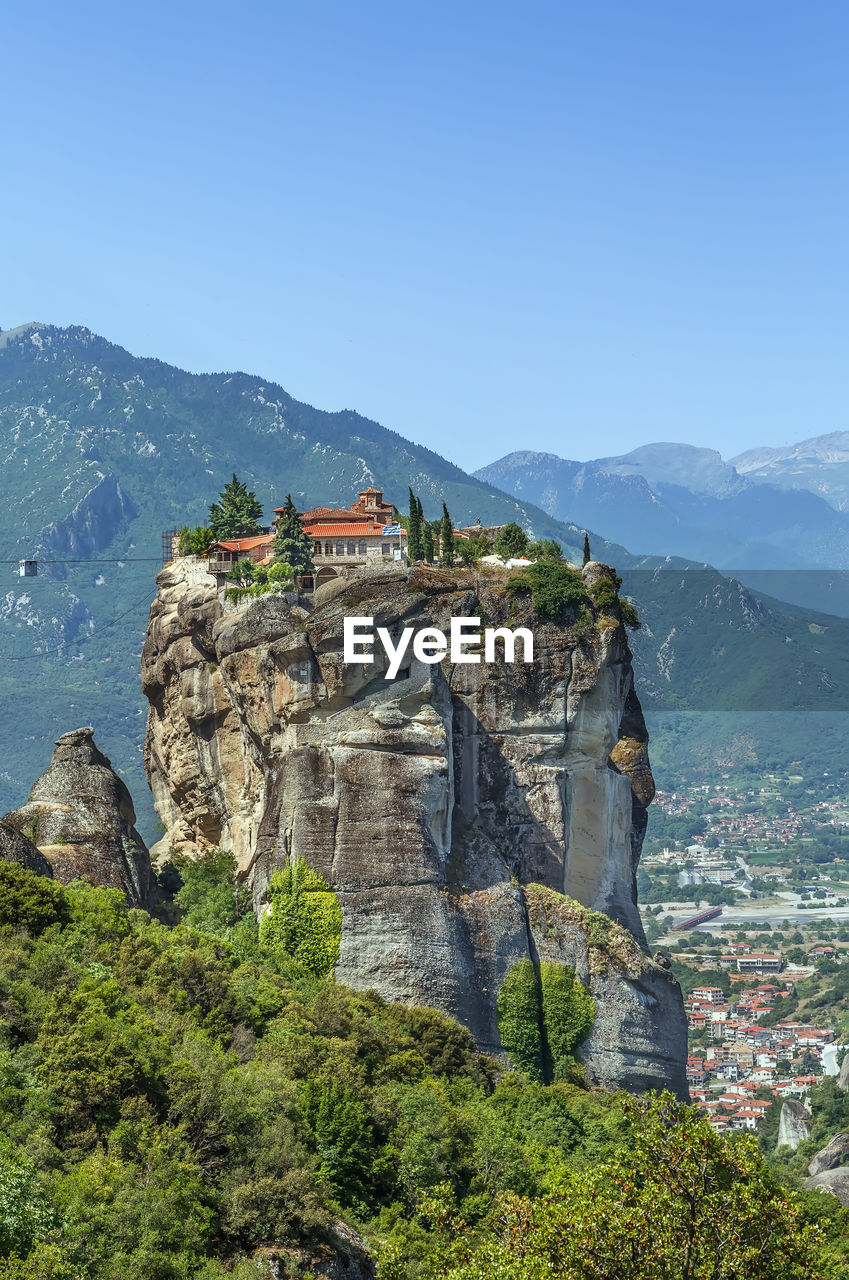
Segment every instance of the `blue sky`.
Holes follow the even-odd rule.
[[[849,11],[844,3],[572,3],[382,2],[106,4],[7,5],[0,21],[0,74],[3,86],[0,326],[31,320],[85,324],[131,350],[197,370],[242,368],[278,381],[295,396],[324,408],[352,407],[472,469],[516,448],[539,448],[579,459],[620,452],[651,440],[683,440],[734,452],[845,427],[849,289],[846,59]]]

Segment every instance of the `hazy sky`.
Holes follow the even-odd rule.
[[[278,381],[295,396],[324,408],[353,408],[473,469],[515,448],[540,448],[578,459],[619,452],[651,440],[686,440],[734,452],[849,426],[846,403],[849,201],[847,142],[849,6],[750,0],[524,3],[360,0],[225,4],[43,1],[5,6],[0,22],[0,75],[3,87],[0,326],[30,320],[84,324],[131,349],[195,370],[244,369]]]

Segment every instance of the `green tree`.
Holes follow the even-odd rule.
[[[424,521],[422,525],[422,541],[423,557],[426,563],[431,564],[434,562],[435,551],[434,542],[433,529],[430,522]]]
[[[544,1081],[544,1050],[542,1028],[541,996],[538,975],[531,960],[526,958],[511,966],[499,991],[497,999],[497,1026],[502,1043],[512,1062],[531,1079],[540,1082]]]
[[[342,924],[342,913],[338,899],[324,878],[299,858],[273,873],[268,889],[272,909],[263,917],[260,933],[261,946],[270,954],[293,959],[316,977],[323,977],[331,972],[338,958]]]
[[[67,898],[61,886],[46,877],[35,874],[14,863],[0,862],[0,924],[26,930],[35,936],[53,923],[66,921],[68,917],[68,907]]]
[[[529,546],[529,538],[519,525],[514,522],[510,522],[499,531],[494,544],[494,552],[504,560],[524,556]]]
[[[227,483],[219,496],[219,502],[210,505],[210,528],[216,540],[232,539],[259,534],[261,530],[258,522],[262,515],[262,507],[253,491],[249,491],[234,473],[231,481]]]
[[[585,532],[583,546],[583,565],[587,565],[591,560],[591,553],[588,533]]]
[[[27,1255],[38,1240],[45,1237],[58,1225],[56,1216],[30,1162],[20,1157],[7,1138],[0,1136],[0,1256],[7,1258],[12,1254]]]
[[[800,1202],[774,1179],[750,1135],[730,1138],[715,1134],[707,1121],[666,1093],[647,1102],[629,1104],[635,1120],[630,1141],[618,1158],[569,1176],[561,1192],[532,1201],[512,1196],[502,1197],[493,1229],[476,1248],[455,1237],[448,1247],[448,1263],[440,1273],[444,1280],[545,1280],[550,1276],[581,1280],[811,1280],[821,1276],[816,1260],[821,1233],[804,1219]]]
[[[212,529],[205,526],[195,526],[192,530],[187,526],[182,526],[179,537],[179,555],[184,556],[191,555],[204,556],[214,538]]]
[[[442,507],[442,516],[440,524],[440,534],[441,564],[448,566],[454,565],[454,546],[453,525],[446,505],[443,500]]]
[[[407,541],[408,555],[411,563],[422,559],[422,537],[421,516],[418,502],[411,487],[409,487],[409,512],[407,528]]]
[[[312,551],[312,541],[304,530],[290,494],[287,495],[284,507],[278,519],[273,548],[276,561],[287,565],[292,573],[298,575],[311,572],[313,568]]]

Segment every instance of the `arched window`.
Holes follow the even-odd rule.
[[[354,541],[348,541],[347,546],[347,553],[350,557],[355,554],[355,545]]]
[[[320,541],[316,541],[314,547],[314,555],[322,555],[322,545]]]
[[[336,555],[341,556],[345,554],[345,545],[343,541],[337,541],[336,546]]]
[[[364,540],[360,540],[358,546],[358,553],[361,555],[367,555],[367,542]]]
[[[325,542],[325,554],[329,556],[333,554],[333,546],[331,542]]]

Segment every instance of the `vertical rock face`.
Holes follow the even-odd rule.
[[[810,1138],[812,1129],[812,1117],[810,1111],[801,1103],[792,1099],[788,1099],[783,1102],[780,1115],[777,1146],[785,1145],[795,1151],[802,1142]]]
[[[166,836],[156,850],[217,844],[233,849],[260,905],[273,869],[300,855],[330,881],[343,904],[343,933],[337,977],[355,987],[376,987],[386,998],[433,1005],[461,1019],[485,1049],[500,1049],[495,1012],[496,995],[510,966],[523,958],[558,960],[574,968],[596,998],[597,1024],[581,1052],[589,1080],[612,1087],[671,1087],[683,1095],[686,1028],[680,992],[671,975],[648,957],[636,905],[635,872],[653,788],[643,718],[635,693],[626,636],[614,609],[577,629],[542,620],[505,593],[503,577],[401,571],[337,588],[308,614],[273,596],[239,608],[222,604],[203,567],[181,559],[161,572],[142,660],[143,686],[151,704],[144,760]],[[479,617],[483,626],[530,627],[535,638],[533,663],[424,664],[409,656],[393,681],[385,678],[388,662],[379,644],[371,665],[342,662],[343,618],[368,616],[398,639],[403,627],[450,629],[451,617]],[[604,565],[588,565],[585,580],[613,575]]]
[[[135,815],[129,791],[113,770],[110,761],[96,746],[90,726],[67,733],[58,738],[50,766],[34,785],[28,803],[3,817],[0,827],[8,827],[35,847],[36,856],[49,864],[47,873],[65,884],[78,877],[100,885],[122,889],[133,906],[143,906],[148,899],[152,885],[149,852],[134,827]],[[45,872],[41,864],[30,867]]]

